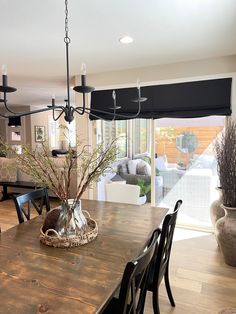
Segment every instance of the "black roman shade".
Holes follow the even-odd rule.
[[[231,115],[231,88],[232,78],[224,78],[222,79],[206,80],[190,82],[171,84],[147,86],[141,88],[142,97],[148,97],[147,101],[141,104],[141,111],[138,118],[151,118],[155,119],[167,117],[180,118],[193,118],[214,115]],[[112,120],[112,116],[102,113],[95,112],[95,110],[108,111],[112,112],[111,108],[113,107],[112,90],[100,90],[92,93],[91,100],[91,110],[90,119],[92,120],[100,118]],[[116,92],[117,106],[121,106],[121,110],[116,111],[124,115],[131,115],[137,112],[137,105],[130,100],[137,98],[137,88],[124,88],[122,89],[117,89]],[[97,117],[93,116],[94,113]]]

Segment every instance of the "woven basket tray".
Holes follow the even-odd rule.
[[[56,230],[52,229],[48,229],[44,234],[43,229],[42,231],[43,227],[40,228],[40,240],[43,244],[54,247],[61,248],[68,248],[80,246],[88,243],[92,241],[97,237],[98,233],[98,227],[96,221],[92,219],[87,211],[82,211],[88,215],[87,220],[88,228],[87,232],[80,235],[75,236],[63,237],[58,234]]]

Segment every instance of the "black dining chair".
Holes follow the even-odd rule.
[[[182,200],[178,200],[175,205],[173,213],[167,214],[164,219],[162,226],[162,228],[157,230],[159,237],[158,244],[156,247],[154,254],[153,259],[150,266],[149,271],[147,290],[152,292],[153,310],[155,314],[160,314],[159,303],[159,297],[158,293],[160,284],[164,276],[165,285],[168,297],[170,302],[173,307],[175,307],[174,299],[171,291],[169,279],[169,262],[172,245],[173,236],[176,223],[177,215],[180,207],[182,203]]]
[[[24,219],[24,215],[28,221],[29,219],[30,221],[30,216],[31,208],[34,207],[40,216],[45,205],[46,211],[50,211],[50,207],[48,193],[46,188],[41,188],[43,189],[38,189],[28,193],[15,196],[13,196],[13,199],[15,203],[19,223],[23,223],[25,221]]]
[[[118,298],[113,297],[106,307],[101,313],[104,314],[143,314],[145,300],[147,289],[147,279],[149,267],[152,260],[155,249],[157,244],[158,232],[154,232],[148,245],[146,248],[138,257],[131,261],[127,263],[123,275],[120,287],[119,294]]]

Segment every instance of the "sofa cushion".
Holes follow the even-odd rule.
[[[120,175],[124,174],[124,175],[128,174],[127,162],[126,161],[121,163],[117,166],[118,172]]]
[[[150,176],[151,174],[151,168],[150,164],[149,164],[145,161],[144,160],[140,160],[140,161],[137,165],[136,170],[136,174],[142,175],[146,175]]]
[[[23,171],[18,168],[17,169],[17,180],[20,181],[33,182],[33,178],[28,174],[24,173]]]
[[[142,160],[140,159],[135,159],[133,160],[129,160],[128,163],[128,168],[129,174],[131,174],[135,175],[136,173],[137,164]]]
[[[11,158],[0,157],[0,181],[2,181],[15,182],[17,179],[17,171],[16,166],[15,159]]]

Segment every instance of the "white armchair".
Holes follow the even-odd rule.
[[[137,205],[138,203],[140,192],[140,187],[136,185],[125,184],[115,183],[109,183],[107,184],[106,185],[106,201],[124,203]]]

